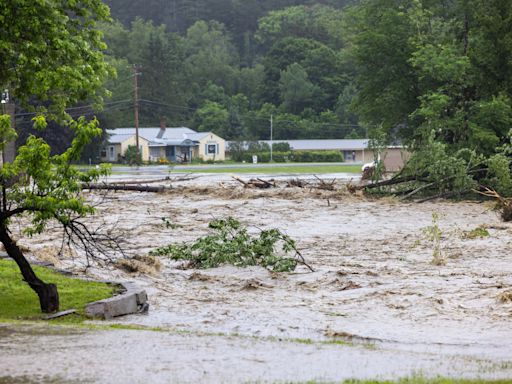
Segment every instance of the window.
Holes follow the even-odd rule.
[[[216,144],[207,144],[206,147],[206,154],[209,155],[214,155],[218,153],[218,145]]]

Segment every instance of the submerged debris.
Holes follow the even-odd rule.
[[[512,290],[508,290],[499,294],[498,299],[500,302],[504,303],[508,303],[512,302]]]
[[[156,257],[147,255],[148,256],[135,256],[129,259],[119,259],[113,264],[117,267],[126,271],[130,273],[138,273],[154,275],[161,270],[162,266],[161,262]]]

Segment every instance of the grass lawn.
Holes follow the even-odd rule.
[[[343,381],[343,384],[512,384],[512,379],[496,380],[483,380],[475,379],[477,380],[455,379],[444,378],[428,379],[420,377],[413,377],[411,378],[407,378],[396,380],[385,381],[377,380],[349,380]]]
[[[39,305],[39,301],[36,293],[24,282],[16,264],[9,260],[0,260],[0,321],[19,320],[29,320],[40,319],[42,315]],[[34,270],[37,276],[45,282],[56,284],[58,289],[60,301],[60,309],[61,311],[73,308],[78,310],[78,316],[73,315],[62,318],[68,321],[80,321],[84,319],[84,308],[87,303],[111,297],[115,288],[108,284],[92,282],[69,278],[45,268],[34,266]]]
[[[178,170],[181,172],[194,173],[221,173],[244,174],[316,174],[339,173],[361,173],[361,165],[340,165],[336,166],[332,165],[313,165],[309,166],[302,164],[283,166],[275,165],[260,165],[253,167],[249,166],[233,167],[224,167],[220,165],[213,166],[202,169],[199,168]]]

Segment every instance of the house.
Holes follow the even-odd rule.
[[[351,162],[363,164],[374,162],[374,155],[373,150],[369,148],[369,139],[311,139],[309,140],[275,140],[271,141],[267,140],[259,141],[261,143],[266,143],[269,145],[279,143],[288,143],[292,151],[340,151],[343,155],[345,162]],[[388,146],[381,155],[381,159],[383,160],[386,170],[391,171],[396,171],[402,168],[409,156],[409,154],[402,146],[397,145],[393,146]]]
[[[139,128],[139,147],[143,162],[150,162],[164,161],[184,163],[192,161],[192,159],[199,159],[205,161],[220,161],[225,160],[225,140],[210,132],[197,132],[187,127],[172,128],[166,127],[163,121],[159,127]],[[129,146],[136,146],[136,133],[135,128],[118,128],[116,129],[106,130],[109,137],[106,145],[101,154],[101,160],[109,162],[121,162]]]

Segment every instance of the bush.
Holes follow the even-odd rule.
[[[342,153],[337,151],[293,151],[291,155],[291,160],[295,162],[343,162],[344,160]]]
[[[344,160],[342,153],[337,151],[282,151],[274,151],[272,154],[273,161],[278,163],[293,162],[343,162]],[[236,158],[232,157],[234,159],[238,161],[244,161],[252,164],[254,155],[258,156],[258,163],[266,163],[270,162],[270,151],[264,151],[256,152],[248,151],[241,154],[239,153]]]
[[[272,144],[272,148],[274,152],[290,152],[291,150],[290,144],[287,142],[277,142],[279,143],[274,143]]]
[[[252,164],[254,155],[258,156],[258,163],[270,163],[270,152],[261,152],[259,153],[245,153],[242,157],[242,161],[248,162]],[[283,163],[289,161],[290,157],[290,154],[286,152],[285,153],[279,152],[273,152],[272,157],[274,162]]]
[[[136,146],[132,145],[129,145],[124,154],[125,160],[129,165],[138,165],[142,164],[142,157],[140,152],[138,152]]]

